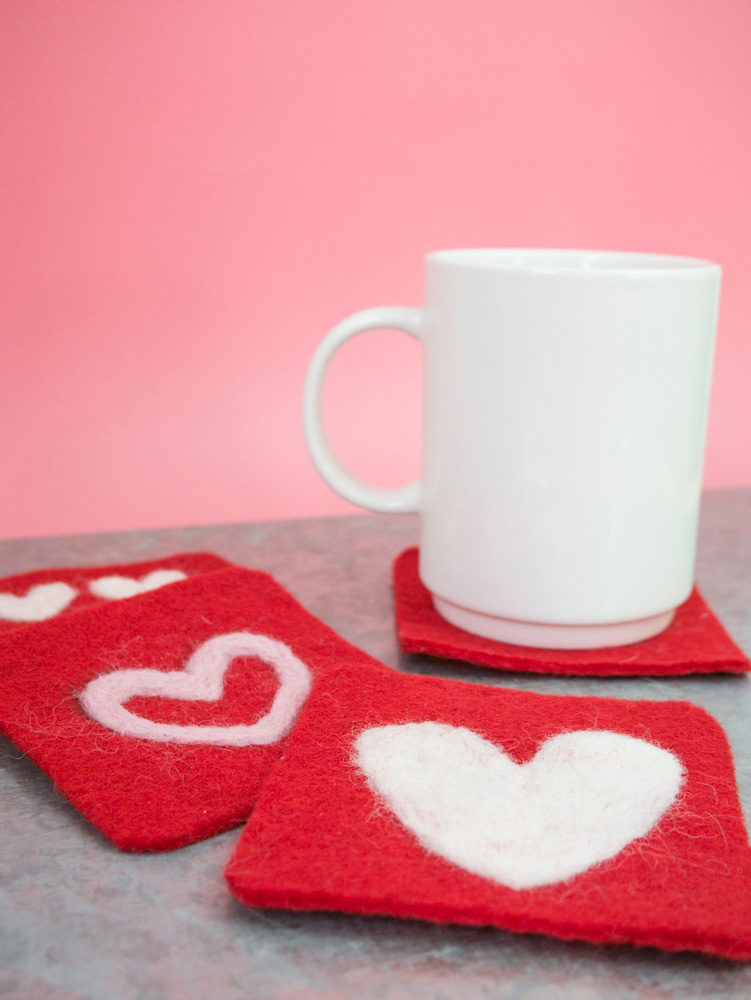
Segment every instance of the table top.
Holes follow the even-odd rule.
[[[751,996],[751,967],[695,955],[668,955],[649,949],[564,943],[538,936],[370,917],[252,910],[239,905],[229,894],[221,873],[239,835],[238,829],[170,854],[124,855],[108,844],[53,788],[49,779],[7,741],[0,739],[0,996],[13,1000],[236,1000],[266,1000],[445,998],[606,998],[617,1000]],[[0,576],[36,568],[145,560],[185,550],[210,550],[240,565],[268,570],[315,615],[382,662],[402,670],[541,692],[692,701],[707,708],[724,727],[732,744],[747,825],[751,819],[751,680],[744,676],[701,676],[670,679],[578,678],[503,673],[399,653],[395,635],[390,578],[392,558],[419,538],[416,517],[365,516],[188,528],[0,542]],[[701,519],[697,578],[707,598],[746,653],[751,651],[751,489],[705,493]]]

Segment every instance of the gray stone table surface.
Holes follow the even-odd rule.
[[[0,741],[0,996],[20,1000],[194,1000],[262,1000],[446,998],[624,998],[751,997],[751,967],[688,954],[666,955],[652,950],[565,943],[541,937],[389,919],[247,910],[230,897],[221,873],[240,832],[233,831],[171,854],[125,855],[114,849],[66,803],[43,773],[6,741]],[[351,641],[396,669],[545,692],[665,699],[682,698],[705,706],[723,725],[733,746],[747,823],[751,817],[751,683],[746,676],[701,676],[673,679],[589,679],[501,673],[400,654],[395,637],[390,579],[392,557],[419,537],[415,518],[361,516],[0,542],[0,576],[38,567],[142,560],[183,550],[209,549],[239,564],[269,570],[310,610]],[[751,652],[751,490],[709,492],[703,502],[697,576],[702,589],[740,645]]]

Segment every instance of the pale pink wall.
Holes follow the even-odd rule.
[[[304,449],[299,412],[302,379],[311,351],[327,328],[350,311],[374,304],[420,303],[422,254],[434,248],[468,245],[539,245],[619,248],[697,254],[721,261],[725,276],[707,467],[709,486],[751,484],[751,138],[749,132],[751,3],[722,0],[319,0],[136,0],[4,0],[0,28],[4,133],[0,186],[5,218],[0,367],[0,536],[333,513],[348,509],[317,479]],[[348,348],[333,374],[329,405],[341,454],[382,484],[411,477],[418,463],[419,347],[391,332]]]

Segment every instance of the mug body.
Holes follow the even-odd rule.
[[[424,325],[425,383],[420,575],[441,614],[462,628],[497,640],[563,648],[610,645],[641,639],[664,629],[692,589],[705,434],[720,283],[720,267],[695,259],[642,254],[528,250],[462,250],[437,252],[427,257]]]

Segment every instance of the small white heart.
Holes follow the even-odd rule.
[[[283,643],[263,635],[244,632],[237,632],[217,636],[204,642],[190,657],[183,670],[166,672],[147,668],[123,669],[99,676],[87,684],[80,696],[81,704],[89,716],[107,728],[124,735],[162,742],[231,746],[266,745],[276,742],[290,731],[310,691],[311,677],[309,668]],[[224,676],[231,662],[238,657],[257,657],[274,668],[280,682],[268,713],[253,724],[226,726],[163,724],[133,714],[123,706],[126,701],[138,695],[195,701],[218,701],[223,694]]]
[[[610,731],[579,731],[563,733],[546,740],[533,759],[522,765],[514,763],[503,751],[471,730],[432,722],[376,727],[362,732],[355,742],[355,762],[367,777],[370,786],[426,849],[473,873],[518,890],[564,881],[617,854],[629,843],[646,835],[675,800],[684,778],[681,762],[671,753],[646,741]]]
[[[89,582],[89,588],[94,595],[103,599],[111,600],[129,598],[187,578],[187,574],[179,570],[173,569],[153,570],[140,579],[119,575],[112,575],[99,578]]]
[[[42,621],[59,614],[78,594],[78,590],[63,582],[53,582],[34,586],[23,596],[19,596],[7,593],[0,593],[0,618],[7,620],[28,623]]]

